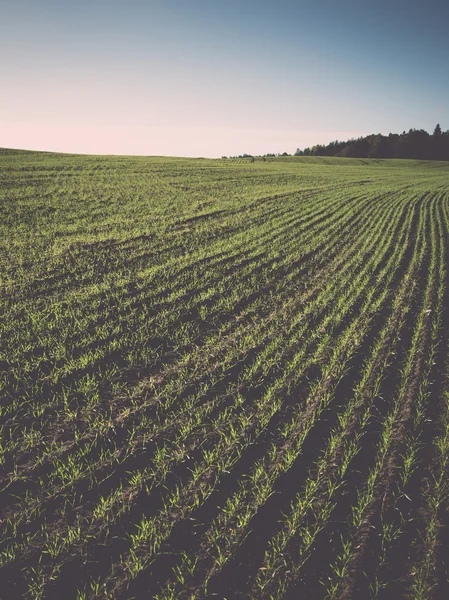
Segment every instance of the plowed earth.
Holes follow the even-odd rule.
[[[386,160],[280,158],[267,161],[94,157],[3,151],[0,157],[0,597],[54,600],[240,598],[374,599],[407,598],[416,600],[449,598],[449,287],[449,163]]]

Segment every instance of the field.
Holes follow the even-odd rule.
[[[0,597],[54,600],[240,598],[332,599],[449,598],[449,294],[447,273],[449,257],[449,163],[405,161],[278,157],[267,161],[74,156],[0,150],[0,507]]]

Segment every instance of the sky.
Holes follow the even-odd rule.
[[[0,0],[0,147],[83,153],[221,157],[241,154],[292,153],[298,148],[374,133],[402,132],[411,128],[433,130],[437,122],[449,130],[449,1],[439,0],[265,0]]]

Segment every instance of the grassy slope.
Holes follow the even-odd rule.
[[[243,587],[253,595],[290,593],[303,580],[306,594],[317,593],[316,580],[330,581],[328,593],[342,598],[356,588],[372,594],[392,577],[373,542],[353,521],[325,533],[333,541],[323,564],[292,560],[289,569],[276,563],[281,546],[286,557],[299,527],[319,545],[320,530],[332,521],[325,493],[344,489],[348,479],[365,494],[359,465],[327,474],[319,452],[331,464],[348,463],[365,447],[358,426],[372,427],[367,463],[393,498],[427,482],[432,452],[422,452],[419,439],[426,402],[419,417],[412,417],[411,398],[426,397],[429,378],[436,380],[434,406],[441,407],[444,387],[444,359],[438,353],[438,373],[430,369],[447,321],[438,317],[448,301],[443,285],[447,260],[449,164],[413,161],[283,157],[265,161],[86,156],[0,150],[0,336],[2,459],[0,478],[3,512],[0,564],[12,593],[56,599],[68,579],[73,578],[73,597],[102,597],[105,582],[112,597],[153,593],[164,587],[164,597],[178,597],[188,590],[201,596],[205,580],[232,597]],[[431,565],[438,563],[436,537],[428,541],[435,555],[425,569],[416,527],[407,539],[398,536],[398,556],[411,539],[416,545],[415,555],[396,566],[404,589],[429,589]],[[289,517],[279,531],[276,524],[302,490],[312,490],[316,521]],[[405,435],[422,474],[409,490],[406,476],[398,488],[390,472],[403,469]],[[370,489],[363,519],[378,519],[390,509]],[[394,417],[371,425],[371,403],[385,420],[389,413],[376,395],[384,381],[392,382],[383,391]],[[429,506],[413,517],[440,523],[430,499],[445,495],[430,483]],[[382,425],[390,467],[374,460],[374,448]],[[434,408],[434,428],[425,439],[430,449],[434,436],[446,442]],[[202,524],[195,539],[189,525],[192,514]],[[353,412],[338,417],[342,432],[332,429],[342,406]],[[394,544],[382,528],[386,556]],[[228,502],[234,516],[228,520],[219,511]],[[306,464],[298,467],[304,444],[309,444]],[[199,553],[198,566],[191,566],[189,552]],[[359,566],[363,548],[372,561]],[[349,498],[355,508],[362,496]],[[349,383],[338,383],[346,371]],[[368,582],[356,574],[368,571]],[[415,585],[411,572],[421,574]]]

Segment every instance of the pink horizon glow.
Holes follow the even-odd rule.
[[[343,140],[363,134],[363,132],[337,131],[283,131],[268,129],[235,129],[220,127],[178,127],[156,126],[122,126],[99,125],[84,123],[40,123],[18,122],[10,123],[0,122],[0,147],[82,154],[105,154],[124,155],[206,157],[215,158],[246,153],[255,155],[286,152],[292,154],[297,149],[338,139]]]

